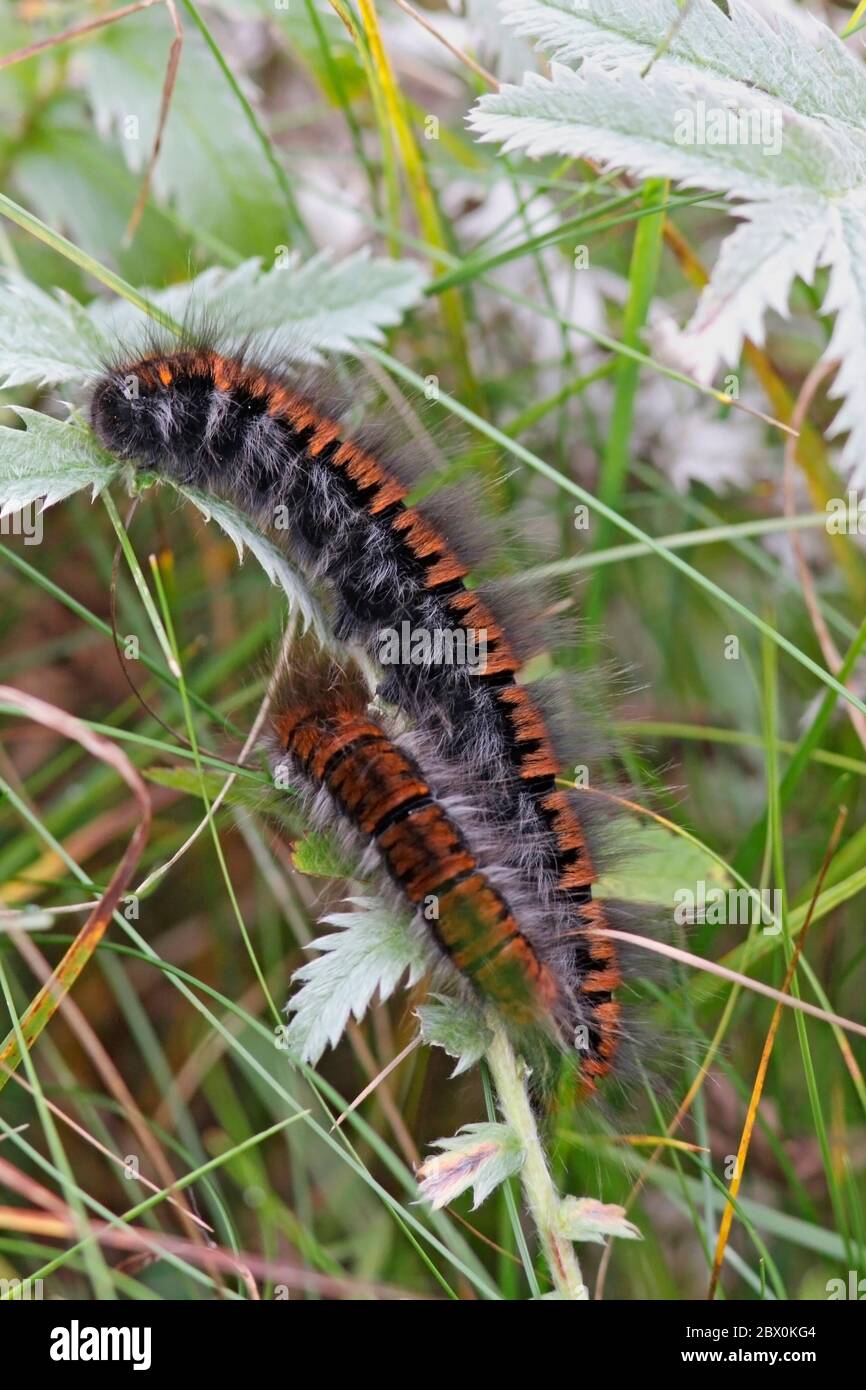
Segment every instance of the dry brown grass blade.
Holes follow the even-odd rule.
[[[151,822],[151,803],[143,780],[126,755],[106,738],[89,729],[83,722],[52,705],[13,687],[0,686],[0,701],[16,708],[26,717],[79,744],[94,757],[112,767],[131,791],[139,812],[138,819],[123,856],[106,889],[61,961],[30,1004],[20,1022],[26,1047],[33,1045],[90,959],[116,909],[122,900],[146,846]],[[14,1032],[9,1033],[0,1048],[0,1061],[15,1070],[21,1059],[18,1042]],[[5,1085],[8,1076],[1,1074],[0,1089]]]
[[[405,0],[395,0],[396,5],[429,33],[462,63],[473,71],[488,85],[495,91],[499,90],[500,85],[496,77],[466,53],[454,44],[423,15]]]
[[[125,1169],[125,1160],[111,1150],[47,1096],[43,1096],[43,1102],[47,1108],[60,1122],[120,1169]],[[32,1095],[35,1090],[26,1079],[8,1068],[4,1068],[13,1082]],[[194,1212],[189,1212],[190,1220],[203,1231],[211,1236],[214,1228]],[[143,1174],[139,1174],[137,1181],[153,1193],[159,1192],[160,1188]],[[183,1193],[176,1196],[167,1196],[166,1201],[171,1205],[183,1211]],[[62,1205],[62,1200],[49,1193],[54,1202]],[[0,1168],[0,1179],[2,1179],[2,1168]],[[172,1175],[171,1182],[175,1181]]]
[[[135,0],[135,2],[103,15],[71,27],[59,34],[34,42],[0,59],[0,69],[6,68],[54,48],[84,37],[93,32],[158,4],[165,4],[174,31],[163,83],[156,133],[136,200],[125,231],[122,244],[127,247],[131,244],[147,204],[154,169],[160,153],[183,46],[183,30],[175,0]]]
[[[631,932],[599,927],[593,929],[597,935],[614,940],[620,940],[711,974],[770,999],[781,1005],[806,1014],[828,1024],[832,1024],[866,1038],[866,1025],[792,996],[760,981],[666,943],[655,941]],[[798,937],[798,944],[802,940],[803,930]]]
[[[134,802],[124,806],[114,807],[93,817],[88,823],[63,838],[62,843],[66,855],[80,865],[84,865],[111,844],[132,830],[138,819],[138,810]],[[6,915],[1,911],[5,907],[14,913],[16,904],[30,904],[43,897],[67,871],[67,861],[53,849],[47,849],[14,878],[8,880],[0,886],[0,919]],[[182,794],[174,789],[154,786],[150,793],[152,812],[158,813],[181,799]],[[77,904],[46,904],[46,911],[67,915],[76,912],[88,912],[93,908],[91,901]]]
[[[135,2],[109,13],[73,26],[59,34],[35,42],[0,58],[0,70],[14,65],[53,48],[82,37],[100,28],[105,27],[130,15],[151,7],[164,0],[135,0]]]
[[[67,1208],[62,1199],[30,1175],[23,1172],[6,1159],[0,1158],[0,1184],[42,1209],[55,1214],[65,1215]]]
[[[331,1127],[332,1132],[343,1124],[346,1118],[358,1108],[368,1096],[378,1089],[386,1079],[421,1043],[420,1035],[416,1035],[407,1046],[373,1076],[370,1081],[336,1119]],[[420,1162],[420,1157],[387,1088],[382,1086],[379,1097],[384,1109],[389,1106],[394,1112],[391,1122],[393,1130],[395,1117],[403,1134],[403,1145],[404,1153],[414,1168]],[[360,1041],[362,1048],[361,1060],[366,1067],[375,1067],[375,1060],[361,1034]]]
[[[737,1152],[734,1172],[729,1185],[729,1201],[725,1207],[720,1224],[714,1260],[709,1283],[707,1298],[711,1300],[715,1297],[735,1212],[734,1203],[739,1191],[772,1053],[782,1016],[781,1000],[774,1011],[763,1047]],[[836,851],[847,816],[847,809],[842,807],[837,818],[812,895],[803,928],[798,938],[783,981],[782,994],[788,994],[800,959],[822,885]]]
[[[136,201],[123,236],[122,245],[127,248],[131,243],[147,204],[154,169],[160,154],[183,46],[183,31],[175,0],[165,0],[174,32],[163,82],[156,134]]]
[[[142,1152],[149,1160],[164,1187],[171,1187],[176,1179],[167,1158],[123,1078],[78,1005],[67,995],[59,1002],[59,1010],[124,1114]],[[34,943],[20,933],[13,933],[16,946],[36,976],[46,983],[51,975],[51,968]],[[201,1241],[201,1236],[193,1221],[193,1215],[184,1194],[180,1194],[179,1200],[173,1203],[179,1211],[188,1237]],[[139,1175],[138,1181],[144,1181],[143,1175]]]
[[[416,1294],[393,1286],[367,1281],[337,1278],[279,1260],[262,1257],[243,1251],[236,1254],[219,1247],[201,1248],[179,1238],[153,1232],[141,1227],[93,1222],[88,1229],[103,1245],[122,1250],[143,1251],[158,1259],[163,1252],[175,1254],[193,1264],[200,1265],[208,1258],[227,1273],[240,1274],[248,1284],[252,1276],[281,1283],[288,1287],[319,1294],[324,1298],[343,1299],[374,1298],[391,1301],[440,1300],[430,1293]],[[15,1231],[50,1239],[67,1239],[77,1235],[78,1229],[69,1214],[0,1205],[0,1230]]]

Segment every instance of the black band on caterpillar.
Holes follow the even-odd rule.
[[[435,736],[444,757],[464,769],[488,815],[512,829],[508,857],[537,890],[555,940],[568,943],[570,977],[596,1023],[591,1029],[582,1070],[587,1086],[610,1070],[620,1009],[613,995],[621,980],[614,945],[598,930],[605,924],[600,904],[591,899],[595,870],[575,801],[555,784],[563,769],[545,716],[534,694],[516,680],[522,662],[487,599],[465,586],[467,567],[422,508],[406,505],[407,489],[397,472],[346,432],[328,410],[273,371],[201,346],[151,355],[109,370],[94,390],[90,415],[99,439],[112,452],[175,480],[226,497],[264,524],[286,528],[309,571],[328,580],[338,598],[337,636],[361,638],[374,650],[383,625],[430,633],[458,630],[468,643],[483,633],[486,659],[477,666],[429,657],[392,664],[383,693]]]

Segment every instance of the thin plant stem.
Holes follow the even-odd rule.
[[[494,1037],[486,1058],[504,1120],[521,1142],[525,1156],[521,1172],[521,1178],[525,1199],[537,1231],[554,1286],[561,1298],[573,1301],[585,1301],[589,1296],[572,1243],[558,1231],[558,1217],[561,1201],[550,1173],[527,1093],[521,1067],[500,1021],[492,1011],[488,1011],[486,1021]]]

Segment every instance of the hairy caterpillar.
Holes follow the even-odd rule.
[[[345,428],[313,387],[295,385],[283,374],[239,355],[225,356],[203,342],[113,365],[94,387],[90,416],[99,439],[111,452],[179,482],[226,497],[269,528],[281,514],[295,552],[313,576],[327,580],[336,599],[335,634],[364,642],[375,656],[382,630],[408,624],[411,633],[462,633],[465,650],[482,633],[485,659],[479,664],[449,660],[432,643],[418,658],[413,650],[392,663],[382,693],[423,728],[446,763],[460,769],[489,824],[500,827],[501,860],[536,895],[552,940],[568,958],[562,973],[576,983],[590,982],[594,1002],[582,1070],[587,1084],[609,1072],[621,1007],[612,995],[622,981],[616,948],[600,931],[607,915],[591,895],[596,870],[587,839],[584,809],[577,797],[556,785],[564,765],[540,692],[517,682],[524,660],[500,596],[466,587],[469,565],[429,510],[406,501],[414,469],[404,457],[390,457],[383,446]]]
[[[515,1028],[541,1027],[553,1042],[585,1034],[580,1081],[589,1090],[601,1064],[609,1064],[617,1048],[616,1020],[610,1003],[598,1002],[596,982],[590,972],[577,981],[571,975],[566,953],[515,874],[496,862],[497,841],[468,808],[446,765],[439,762],[416,733],[392,738],[383,721],[370,711],[367,687],[357,668],[341,665],[305,644],[297,644],[271,704],[272,766],[288,762],[293,784],[305,789],[315,821],[327,826],[342,825],[351,844],[366,849],[365,867],[382,867],[423,931],[430,933],[442,954],[483,1000],[492,1001]],[[588,1056],[589,1033],[598,1035],[597,1057]]]

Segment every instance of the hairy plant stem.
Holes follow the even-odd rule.
[[[589,1298],[572,1242],[559,1233],[558,1216],[561,1200],[551,1177],[526,1089],[522,1065],[514,1053],[503,1026],[492,1010],[488,1010],[486,1022],[494,1037],[486,1058],[504,1120],[521,1141],[525,1155],[521,1177],[524,1194],[540,1240],[556,1291],[564,1299],[582,1301]]]

